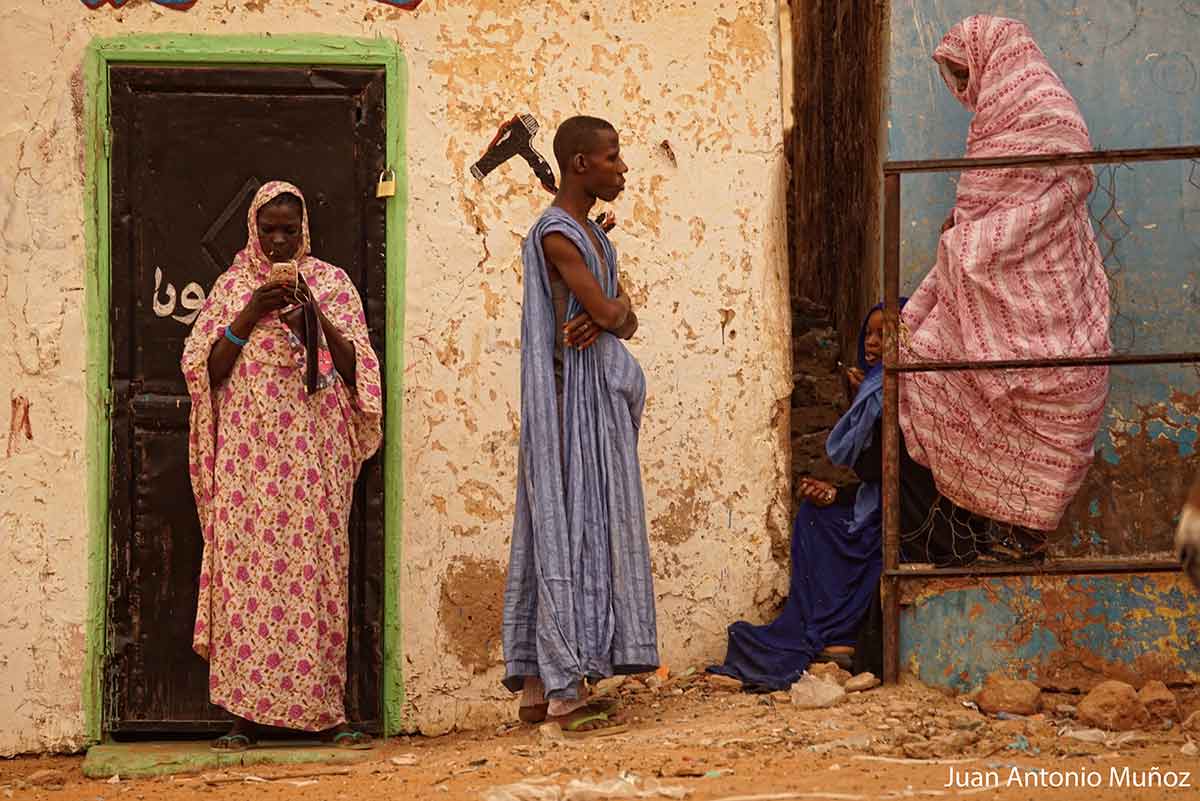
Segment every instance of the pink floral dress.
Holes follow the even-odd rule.
[[[216,282],[185,346],[182,365],[192,402],[190,425],[190,474],[205,541],[193,648],[210,662],[211,702],[253,722],[309,731],[322,730],[344,722],[348,583],[348,524],[354,485],[361,465],[381,443],[382,402],[378,360],[369,342],[362,303],[354,286],[342,269],[310,257],[306,209],[299,268],[325,316],[353,343],[356,354],[356,388],[348,387],[334,371],[329,353],[321,348],[319,390],[309,395],[304,384],[304,348],[276,313],[266,316],[256,325],[224,385],[210,389],[207,362],[212,348],[268,274],[271,266],[258,241],[257,210],[283,192],[304,198],[295,186],[275,181],[261,188],[250,208],[248,244]]]

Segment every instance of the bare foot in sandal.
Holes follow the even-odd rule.
[[[374,747],[373,738],[367,733],[355,730],[345,722],[331,729],[322,732],[322,740],[340,749],[355,750],[368,750]]]
[[[257,745],[257,725],[243,718],[235,717],[234,724],[228,733],[217,738],[210,743],[210,750],[219,753],[237,753],[245,751]]]
[[[585,705],[567,715],[555,716],[547,716],[545,721],[559,724],[564,736],[570,738],[604,737],[624,732],[628,729],[627,725],[618,721],[611,719],[609,713],[597,711]]]
[[[532,724],[546,722],[549,703],[539,703],[541,704],[523,705],[519,707],[519,718],[523,723]],[[598,696],[590,699],[586,704],[586,708],[594,712],[599,712],[611,714],[620,706],[620,698],[613,696]]]

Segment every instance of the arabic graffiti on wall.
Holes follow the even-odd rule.
[[[174,320],[185,325],[191,325],[194,321],[205,301],[205,294],[201,285],[195,282],[188,283],[178,295],[178,303],[185,311],[180,314],[175,314],[177,303],[177,298],[175,286],[169,282],[165,288],[165,300],[160,300],[160,291],[163,275],[161,268],[155,268],[155,280],[154,293],[152,307],[155,315],[160,318],[169,316]]]

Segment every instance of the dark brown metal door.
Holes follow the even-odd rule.
[[[204,731],[220,727],[225,713],[207,703],[207,664],[190,650],[202,544],[187,467],[189,402],[179,365],[183,344],[202,299],[246,240],[246,214],[254,192],[267,179],[290,180],[304,191],[309,205],[314,254],[343,268],[361,291],[374,347],[385,360],[385,207],[373,192],[385,158],[385,78],[382,70],[313,68],[151,68],[130,66],[111,69],[112,298],[111,302],[112,400],[111,536],[105,723],[113,734]],[[357,486],[351,525],[349,673],[347,704],[352,719],[377,730],[381,711],[383,536],[382,466],[378,455],[365,465]]]

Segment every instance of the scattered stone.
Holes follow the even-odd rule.
[[[1162,681],[1152,680],[1145,684],[1138,693],[1138,699],[1145,707],[1152,721],[1179,721],[1181,716],[1178,701],[1175,695]]]
[[[1190,757],[1194,757],[1200,754],[1200,750],[1194,742],[1190,740],[1186,744],[1181,747],[1181,753],[1186,756]]]
[[[1075,717],[1077,713],[1077,708],[1075,705],[1064,703],[1060,703],[1055,708],[1056,713],[1064,717]]]
[[[862,750],[871,747],[872,741],[870,736],[864,734],[849,737],[838,740],[813,745],[809,747],[810,751],[818,753],[826,753],[838,749]]]
[[[874,688],[880,685],[880,680],[873,673],[865,672],[856,675],[848,679],[844,684],[844,689],[848,692],[863,692]]]
[[[997,672],[989,675],[976,699],[976,703],[981,711],[990,714],[1004,713],[1026,715],[1032,715],[1039,711],[1041,703],[1041,690],[1034,684],[1026,680],[1014,680]]]
[[[812,675],[830,682],[843,686],[851,679],[851,674],[831,661],[824,663],[814,663],[809,666],[808,672]]]
[[[887,717],[882,721],[885,723],[894,726],[902,725],[902,719],[895,717]]]
[[[905,756],[912,759],[930,759],[935,757],[935,749],[933,744],[924,737],[913,737],[902,744],[902,750]]]
[[[741,691],[743,683],[739,680],[731,677],[715,674],[707,674],[707,682],[716,689],[733,692]]]
[[[1145,727],[1149,722],[1150,718],[1146,708],[1138,698],[1136,690],[1128,683],[1112,680],[1101,683],[1091,690],[1078,707],[1078,718],[1083,723],[1110,731],[1127,731]]]
[[[594,685],[594,693],[598,695],[604,695],[614,693],[626,683],[628,677],[624,675],[618,675],[602,679]]]
[[[790,696],[792,704],[802,709],[811,709],[832,707],[845,699],[846,693],[842,687],[835,683],[818,678],[811,674],[806,674],[791,686]]]
[[[930,741],[934,743],[939,756],[944,757],[960,753],[979,742],[980,738],[979,734],[973,731],[962,730],[938,736]]]
[[[984,718],[977,714],[970,713],[965,711],[953,713],[949,715],[947,721],[952,729],[963,731],[975,731],[981,728],[986,722]]]
[[[548,722],[543,724],[539,728],[539,732],[542,740],[550,742],[561,742],[566,740],[560,725],[555,722]]]
[[[55,769],[44,769],[36,772],[26,777],[25,781],[31,786],[43,789],[52,790],[59,790],[63,789],[65,782],[65,776],[62,771]]]
[[[769,698],[775,702],[786,703],[791,699],[790,693],[783,691],[778,691],[770,693]]]

